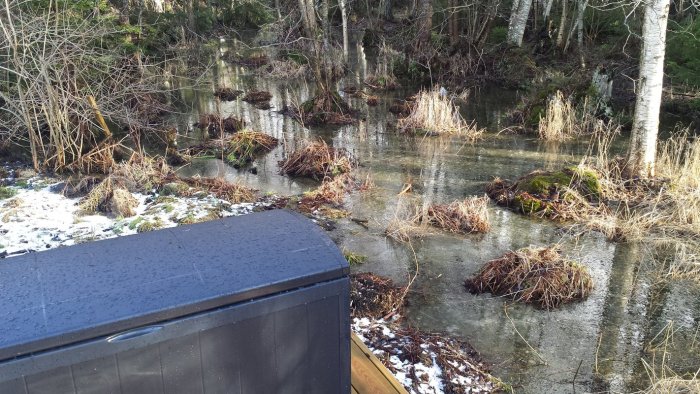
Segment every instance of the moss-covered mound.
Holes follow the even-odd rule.
[[[553,219],[570,220],[586,213],[602,200],[602,189],[596,172],[588,168],[574,167],[569,167],[558,171],[534,171],[520,178],[513,183],[497,178],[487,186],[487,194],[498,204],[527,215],[536,215]]]
[[[488,262],[474,277],[465,281],[465,286],[470,293],[479,294],[486,292],[501,296],[508,296],[518,301],[533,304],[545,309],[556,308],[562,304],[587,298],[593,287],[593,283],[588,269],[580,264],[564,259],[555,247],[545,247],[543,248],[526,248],[509,252],[502,257]]]
[[[251,162],[258,156],[270,152],[278,143],[278,139],[263,133],[247,130],[234,134],[228,142],[225,152],[226,161],[230,163],[235,167],[241,167]]]

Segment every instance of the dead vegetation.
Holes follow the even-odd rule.
[[[305,193],[299,202],[298,207],[301,212],[312,213],[325,207],[337,210],[342,208],[345,193],[356,187],[353,177],[349,173],[345,173],[333,178],[326,178],[318,188],[310,192]]]
[[[272,60],[267,66],[257,70],[257,74],[266,78],[273,79],[292,79],[309,78],[309,66],[305,64],[299,64],[298,62],[291,60]]]
[[[219,88],[215,90],[214,95],[216,97],[223,101],[234,101],[244,92],[240,90],[235,90],[231,88],[225,87],[227,88]]]
[[[415,105],[415,101],[401,100],[395,100],[389,107],[388,111],[395,115],[396,117],[401,118],[406,117],[410,115]]]
[[[480,294],[486,292],[501,296],[507,296],[517,301],[532,304],[548,310],[573,301],[585,299],[590,293],[593,287],[593,283],[588,269],[580,264],[564,259],[555,247],[546,247],[538,248],[531,247],[509,252],[502,257],[488,262],[474,277],[466,280],[465,285],[468,291],[474,294]]]
[[[324,141],[319,140],[315,142],[309,142],[300,148],[291,153],[287,158],[279,163],[281,173],[293,176],[303,176],[312,178],[316,180],[322,180],[327,177],[331,177],[350,172],[357,164],[356,159],[348,152],[345,149],[328,146]]]
[[[407,117],[399,119],[397,126],[400,132],[409,132],[417,134],[432,135],[457,135],[465,137],[472,141],[480,138],[485,130],[479,129],[474,122],[470,123],[466,122],[459,112],[457,106],[438,89],[434,89],[430,91],[421,91],[418,95],[415,105]]]
[[[271,101],[272,96],[269,92],[263,91],[250,91],[244,96],[242,100],[249,103],[253,104],[256,108],[265,110],[271,108],[270,99]]]
[[[462,200],[456,200],[448,204],[430,204],[430,205],[415,203],[404,199],[400,199],[393,219],[389,221],[385,233],[388,237],[400,242],[408,242],[412,239],[430,234],[433,228],[459,234],[483,233],[490,231],[490,225],[487,207],[490,199],[486,196],[482,197],[471,196]]]
[[[276,147],[279,141],[278,139],[263,133],[249,130],[245,130],[232,135],[225,149],[225,157],[227,162],[239,167],[248,164],[258,156],[269,152]]]
[[[426,223],[435,227],[454,233],[466,234],[478,232],[483,233],[489,231],[490,226],[487,207],[488,207],[489,198],[485,196],[483,197],[472,197],[461,201],[457,200],[449,204],[435,204],[428,207],[425,218]]]
[[[237,183],[232,183],[220,178],[192,177],[194,178],[176,178],[175,180],[183,182],[191,188],[188,190],[183,190],[180,195],[185,196],[191,196],[196,194],[201,191],[204,191],[212,194],[218,198],[234,204],[249,202],[254,202],[256,199],[256,190]]]
[[[210,137],[220,137],[222,133],[235,133],[241,130],[245,127],[245,120],[231,116],[224,118],[214,114],[204,114],[200,116],[198,123],[194,125],[203,130],[207,131]]]
[[[298,108],[291,110],[290,115],[301,122],[306,125],[345,125],[354,123],[353,112],[345,100],[336,92],[324,92],[305,102]]]
[[[80,209],[85,213],[103,212],[125,217],[135,215],[134,208],[139,204],[131,193],[138,192],[147,192],[163,184],[163,179],[171,175],[171,170],[163,160],[150,159],[134,154],[128,162],[116,165],[110,174],[103,179],[99,181],[91,177],[82,178],[77,184],[73,185],[69,182],[63,190],[74,195],[87,194],[79,202]]]
[[[612,120],[606,122],[597,118],[593,113],[595,108],[589,104],[588,99],[585,99],[577,108],[570,98],[565,98],[561,91],[557,91],[553,96],[548,99],[545,110],[544,117],[540,116],[538,126],[538,134],[540,139],[551,141],[564,141],[573,138],[589,134],[602,133],[615,134],[620,132],[620,125],[616,122]]]
[[[384,90],[392,90],[400,87],[398,80],[394,74],[393,69],[393,64],[402,57],[401,53],[393,49],[385,43],[382,43],[379,49],[379,54],[376,68],[374,72],[368,75],[364,82],[365,84],[373,89]]]
[[[405,289],[397,286],[389,279],[370,273],[350,274],[351,283],[350,300],[351,317],[364,317],[372,319],[380,319],[391,315],[400,314],[403,307]]]
[[[267,54],[261,50],[254,50],[252,51],[246,51],[246,53],[240,53],[228,52],[226,55],[226,59],[232,63],[252,68],[257,68],[263,66],[269,62],[269,58]]]

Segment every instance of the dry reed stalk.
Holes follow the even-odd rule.
[[[301,148],[294,151],[284,160],[279,163],[281,173],[294,176],[306,176],[317,180],[321,180],[327,177],[331,177],[350,172],[357,164],[356,160],[345,149],[341,149],[330,147],[323,141],[309,142]]]
[[[430,91],[421,91],[418,95],[416,102],[408,116],[399,120],[397,126],[400,131],[405,132],[409,131],[431,135],[458,135],[466,137],[471,140],[478,140],[482,135],[484,130],[477,127],[475,122],[469,123],[462,118],[456,105],[447,98],[442,96],[439,90],[434,89]]]
[[[449,204],[435,204],[430,206],[427,211],[425,218],[425,222],[431,225],[451,232],[465,234],[477,232],[488,232],[490,228],[488,209],[489,196],[479,197],[474,196],[461,201],[457,200]]]
[[[545,117],[540,117],[538,131],[540,139],[554,141],[562,141],[572,137],[578,133],[578,129],[576,124],[577,118],[576,112],[572,104],[569,100],[565,99],[561,91],[557,91],[554,96],[550,98],[547,102],[545,113]]]
[[[484,265],[474,277],[465,281],[465,287],[472,293],[479,294],[485,292],[489,292],[496,295],[504,295],[525,303],[531,303],[548,310],[555,308],[565,303],[586,298],[593,288],[593,283],[587,268],[577,263],[564,259],[555,247],[534,248],[530,247],[509,252],[501,258],[490,261]]]

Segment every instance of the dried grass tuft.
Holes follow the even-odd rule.
[[[544,309],[550,310],[566,303],[584,299],[589,295],[593,287],[593,283],[588,269],[580,264],[564,259],[555,247],[534,248],[530,247],[509,252],[501,258],[490,261],[472,278],[465,280],[465,286],[468,291],[474,294],[480,294],[486,292],[501,296],[508,296],[518,301],[534,304]]]
[[[371,273],[350,274],[351,283],[350,302],[351,317],[364,317],[372,319],[380,319],[390,315],[400,313],[403,304],[405,289],[396,286],[390,279],[378,276]]]
[[[182,181],[189,185],[192,189],[182,192],[183,196],[193,195],[202,190],[212,194],[216,197],[234,204],[250,202],[256,201],[256,190],[240,184],[232,183],[220,178],[192,177],[194,178],[178,178]]]
[[[334,178],[326,178],[316,190],[304,194],[299,202],[298,207],[301,212],[312,213],[324,206],[329,206],[335,209],[340,208],[344,201],[344,196],[347,191],[354,187],[354,180],[350,174],[346,173]]]
[[[214,96],[224,101],[234,101],[244,92],[240,90],[235,90],[231,88],[225,87],[227,88],[219,88],[214,91]]]
[[[199,121],[196,126],[203,130],[206,130],[211,137],[219,137],[222,133],[222,131],[226,133],[235,133],[243,129],[245,125],[245,120],[231,116],[223,118],[214,114],[205,114],[200,116]]]
[[[292,79],[307,78],[309,75],[309,69],[307,64],[300,64],[292,60],[273,60],[265,67],[257,70],[257,74],[266,78],[273,79]]]
[[[237,133],[232,136],[225,151],[226,160],[236,166],[242,166],[252,161],[259,155],[267,153],[276,147],[279,141],[278,139],[260,132],[246,130]]]
[[[428,209],[425,217],[426,223],[447,231],[463,234],[476,233],[474,232],[484,233],[489,231],[490,226],[487,207],[489,202],[488,196],[480,197],[474,196],[461,201],[457,200],[449,204],[439,204],[431,205]]]
[[[333,148],[329,146],[323,141],[309,142],[301,148],[294,151],[284,160],[279,163],[281,173],[294,176],[304,176],[319,180],[350,172],[357,165],[357,161],[353,158],[351,154],[344,149]]]
[[[430,91],[421,91],[411,112],[408,116],[399,120],[397,125],[400,132],[408,132],[419,133],[429,135],[458,135],[466,137],[471,140],[478,140],[482,135],[484,130],[478,128],[474,122],[470,123],[466,122],[461,116],[457,107],[449,98],[443,96],[439,90],[434,89]]]

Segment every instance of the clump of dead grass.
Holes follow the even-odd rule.
[[[224,101],[234,101],[244,92],[240,90],[235,90],[231,88],[225,87],[227,88],[219,88],[214,91],[214,96]]]
[[[200,116],[199,121],[196,126],[203,130],[206,130],[211,137],[219,137],[223,132],[228,133],[235,133],[243,129],[245,125],[245,120],[231,116],[224,118],[214,114],[204,114]]]
[[[565,98],[561,91],[557,91],[553,96],[549,98],[546,105],[544,117],[540,115],[538,126],[539,139],[550,141],[564,141],[569,139],[587,134],[603,133],[610,134],[620,133],[620,125],[616,122],[612,120],[606,122],[596,118],[593,113],[596,107],[589,105],[587,97],[578,107],[573,104],[570,98]]]
[[[196,194],[201,191],[204,191],[212,194],[218,198],[234,204],[250,202],[256,201],[256,190],[241,184],[236,183],[232,183],[220,178],[193,177],[191,178],[178,178],[176,179],[189,185],[191,189],[187,191],[183,191],[180,195],[187,196],[191,196]]]
[[[342,207],[344,200],[344,196],[347,191],[353,188],[355,183],[353,178],[348,172],[334,178],[326,178],[318,188],[310,192],[305,193],[299,202],[298,207],[301,212],[312,213],[324,206],[328,206],[334,209],[338,209]]]
[[[326,142],[319,140],[320,141],[310,142],[293,152],[284,160],[279,163],[281,173],[294,176],[304,176],[319,180],[350,172],[357,164],[356,159],[348,152],[344,149],[331,147]]]
[[[437,88],[429,91],[421,91],[418,95],[416,102],[408,116],[399,120],[397,126],[401,132],[410,132],[429,135],[456,135],[463,136],[471,140],[478,140],[482,135],[484,130],[477,127],[475,122],[469,123],[460,115],[458,107],[448,98],[443,96]]]
[[[465,285],[468,291],[474,294],[479,294],[486,292],[501,296],[508,296],[518,301],[533,304],[548,310],[573,301],[585,299],[590,293],[593,287],[593,283],[588,269],[580,264],[564,259],[555,247],[548,247],[536,248],[531,247],[509,252],[502,257],[488,262],[474,277],[466,280]]]
[[[269,152],[276,147],[279,141],[278,139],[263,133],[249,130],[245,130],[232,135],[225,150],[225,156],[227,161],[235,166],[242,166],[252,161],[258,156]]]
[[[257,74],[266,78],[275,79],[293,79],[306,78],[309,74],[309,70],[308,65],[299,63],[292,60],[273,60],[265,67],[257,70]]]
[[[430,233],[430,229],[422,221],[424,213],[424,207],[409,202],[402,198],[400,198],[393,218],[389,222],[385,231],[386,236],[398,242],[405,243],[409,242],[414,238],[423,236]]]
[[[99,181],[92,177],[85,177],[75,185],[67,184],[63,191],[73,195],[85,193],[86,195],[80,200],[79,205],[80,210],[85,213],[105,212],[124,217],[135,215],[134,208],[139,204],[131,193],[138,192],[147,192],[162,185],[165,178],[173,173],[163,159],[153,159],[134,154],[128,162],[116,164],[108,175]]]
[[[432,226],[440,228],[444,230],[456,233],[466,234],[478,232],[483,233],[488,232],[490,228],[489,218],[487,209],[489,200],[488,196],[480,197],[475,196],[462,200],[456,200],[449,204],[435,204],[428,207],[426,214],[425,221]]]
[[[352,317],[362,318],[379,319],[395,314],[399,314],[403,306],[405,289],[397,286],[389,279],[370,273],[359,273],[350,275],[351,284],[350,297],[350,308]]]

